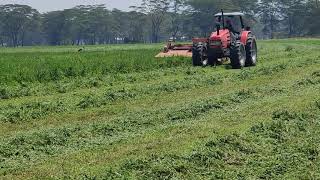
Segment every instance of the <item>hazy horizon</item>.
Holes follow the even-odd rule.
[[[106,4],[106,8],[111,9],[116,8],[121,10],[126,11],[130,10],[129,6],[135,5],[139,5],[141,2],[141,0],[66,0],[53,0],[55,1],[49,0],[0,0],[0,4],[19,4],[28,5],[36,9],[40,12],[46,12],[66,9],[74,7],[78,5],[87,5],[102,4]]]

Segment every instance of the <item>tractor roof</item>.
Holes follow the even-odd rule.
[[[240,12],[233,12],[229,13],[224,13],[224,16],[244,16],[244,14]],[[214,15],[216,16],[214,17],[222,16],[222,13],[218,13]]]

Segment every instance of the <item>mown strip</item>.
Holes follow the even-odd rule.
[[[262,112],[263,116],[271,114],[274,109],[278,109],[277,102],[285,103],[292,97],[298,97],[291,101],[298,104],[291,104],[292,108],[296,106],[304,110],[307,104],[300,105],[302,101],[312,102],[312,98],[303,97],[304,94],[319,99],[320,97],[312,93],[320,87],[310,87],[301,91],[285,92],[279,95],[275,94],[262,98],[257,101],[255,99],[246,101],[240,104],[223,109],[217,109],[211,112],[207,111],[199,116],[192,118],[176,121],[172,124],[164,123],[151,128],[145,132],[139,133],[135,136],[128,136],[120,141],[105,145],[101,144],[99,147],[90,149],[83,149],[78,152],[70,151],[57,157],[54,156],[46,159],[43,163],[31,167],[26,170],[16,171],[22,173],[12,174],[7,177],[46,177],[51,174],[57,177],[82,178],[86,176],[91,177],[102,175],[108,172],[104,167],[113,167],[124,159],[138,157],[145,157],[152,154],[161,154],[165,156],[167,150],[178,153],[188,147],[192,141],[202,142],[203,137],[202,134],[206,137],[212,133],[216,133],[219,128],[215,125],[222,126],[223,134],[229,134],[228,129],[238,129],[235,131],[240,132],[244,128],[242,124],[247,124],[245,129],[255,123],[255,119],[246,119],[250,117],[242,117],[243,111],[247,109],[249,114],[254,118],[260,122],[266,122],[267,119],[260,119],[260,115],[253,113],[258,109],[264,109],[262,108],[270,109],[266,112]],[[226,122],[227,118],[238,117],[240,121],[236,119]],[[177,137],[172,137],[171,131],[176,132]],[[62,172],[60,166],[67,166]],[[80,169],[87,169],[84,171],[77,171]],[[60,160],[69,160],[60,163]],[[51,172],[51,167],[55,168]],[[28,176],[19,176],[23,174]],[[271,105],[265,106],[266,103]],[[38,172],[38,170],[43,171],[45,172]],[[238,126],[242,126],[239,130]],[[177,128],[181,126],[182,129]],[[49,168],[50,172],[46,170]],[[177,150],[175,147],[179,147]]]
[[[243,90],[217,98],[215,97],[199,101],[191,102],[181,108],[174,109],[170,108],[164,108],[154,111],[136,113],[138,112],[133,112],[121,117],[116,118],[112,121],[96,123],[84,126],[67,127],[56,129],[49,129],[45,131],[31,134],[18,135],[18,136],[8,141],[3,141],[0,146],[0,155],[7,166],[5,169],[11,170],[11,168],[16,166],[16,162],[27,158],[31,162],[38,161],[40,157],[51,156],[57,154],[62,153],[67,149],[90,148],[119,141],[123,138],[127,139],[131,136],[135,136],[142,134],[146,131],[155,127],[160,124],[175,123],[179,121],[190,119],[194,119],[212,110],[227,109],[234,107],[250,100],[266,98],[267,97],[274,96],[268,88],[252,88],[254,89]],[[282,91],[283,94],[287,91]]]
[[[181,155],[153,155],[147,158],[126,160],[119,168],[111,168],[106,170],[104,174],[95,176],[83,175],[89,178],[102,178],[121,179],[125,178],[146,179],[205,179],[211,178],[218,179],[301,179],[316,179],[320,178],[320,173],[317,167],[320,165],[319,155],[320,151],[318,146],[320,139],[318,135],[320,131],[320,109],[318,106],[319,101],[316,101],[307,112],[288,112],[287,110],[275,111],[270,122],[264,122],[254,125],[247,131],[241,134],[235,133],[218,137],[208,141],[203,145],[194,150],[191,154]]]

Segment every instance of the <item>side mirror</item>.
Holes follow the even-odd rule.
[[[252,28],[248,26],[244,29],[247,31],[250,31],[251,29]]]

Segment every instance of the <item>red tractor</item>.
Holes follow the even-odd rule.
[[[216,32],[214,32],[207,38],[194,38],[192,45],[184,44],[186,45],[176,45],[175,46],[173,42],[169,42],[162,53],[159,54],[155,57],[164,57],[181,56],[192,57],[194,67],[195,66],[205,66],[210,65],[214,66],[217,65],[222,64],[225,59],[229,58],[231,62],[231,66],[235,69],[242,68],[246,66],[255,66],[257,62],[257,47],[256,40],[253,34],[250,30],[250,27],[245,27],[243,19],[244,14],[236,12],[232,13],[223,13],[223,11],[215,15],[216,21]]]

